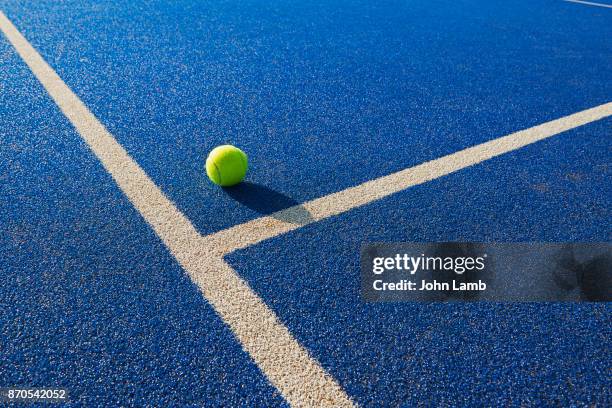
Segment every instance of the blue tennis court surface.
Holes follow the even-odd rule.
[[[279,1],[49,1],[0,1],[0,10],[203,237],[470,147],[612,101],[612,8],[565,1]],[[606,117],[446,176],[223,255],[225,259],[296,340],[357,406],[611,406],[610,303],[508,304],[365,304],[359,294],[359,248],[364,241],[609,242],[612,235],[612,118]],[[284,406],[296,400],[273,378],[277,370],[262,363],[222,310],[209,297],[150,222],[55,103],[9,37],[0,35],[0,272],[0,386],[59,387],[70,389],[75,406]],[[225,142],[237,145],[249,154],[248,183],[220,190],[207,179],[203,164],[210,149]]]
[[[504,5],[481,1],[463,2],[246,1],[108,2],[68,1],[8,2],[5,12],[100,120],[203,234],[208,233],[257,217],[259,213],[217,189],[206,180],[202,160],[215,145],[230,142],[248,151],[252,169],[249,180],[300,202],[318,197],[499,136],[610,101],[612,90],[610,11],[561,2],[522,2]],[[272,209],[284,205],[280,197],[273,197]]]

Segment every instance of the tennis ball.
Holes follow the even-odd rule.
[[[210,152],[206,161],[206,171],[210,180],[217,185],[225,187],[237,184],[243,180],[247,172],[248,164],[247,155],[240,149],[231,145],[222,145],[215,148]]]

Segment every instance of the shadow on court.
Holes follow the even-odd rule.
[[[223,188],[225,192],[236,201],[253,210],[263,215],[268,215],[282,221],[302,225],[310,223],[314,220],[311,214],[297,201],[283,194],[262,185],[248,182],[243,182],[235,186]]]

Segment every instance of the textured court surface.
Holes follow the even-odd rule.
[[[223,1],[0,1],[0,9],[202,237],[499,137],[612,101],[612,8],[560,1],[487,2]],[[428,305],[424,304],[370,305],[359,300],[359,246],[365,241],[610,241],[612,220],[612,120],[610,116],[415,187],[229,253],[223,257],[309,355],[355,404],[366,406],[611,405],[610,348],[612,326],[609,304]],[[112,178],[4,35],[0,35],[0,342],[0,386],[62,386],[70,390],[76,405],[192,406],[274,406],[302,400],[273,378],[286,361],[282,349],[274,350],[271,370],[236,331],[242,320],[229,321],[212,296],[203,293],[161,237]],[[205,154],[216,144],[234,143],[249,153],[251,168],[246,184],[226,191],[213,186],[203,170]]]

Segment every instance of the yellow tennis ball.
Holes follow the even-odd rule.
[[[241,182],[245,177],[248,167],[248,162],[247,155],[240,149],[231,145],[222,145],[215,148],[210,152],[206,161],[206,171],[209,178],[213,183],[223,187],[232,186]]]

